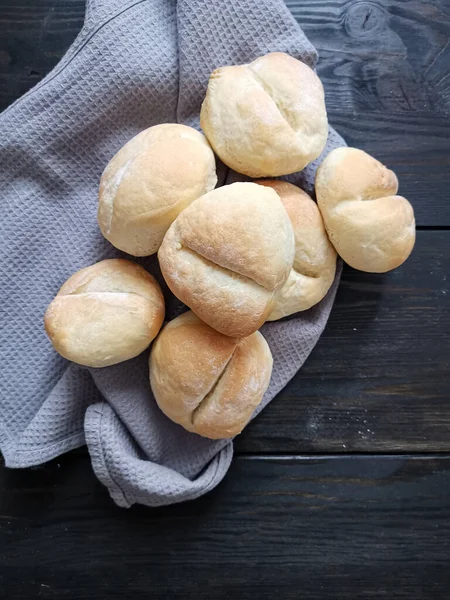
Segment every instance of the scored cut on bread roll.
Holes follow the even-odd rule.
[[[415,220],[412,206],[404,197],[397,195],[398,183],[396,175],[377,160],[360,149],[340,147],[330,152],[317,171],[315,183],[316,196],[329,238],[340,256],[352,267],[362,271],[380,273],[394,269],[403,263],[411,253],[415,242]]]
[[[293,266],[287,281],[278,293],[276,303],[268,318],[270,322],[300,311],[307,310],[319,302],[325,296],[334,280],[336,268],[337,255],[327,235],[320,212],[315,202],[301,189],[294,185],[287,182],[274,180],[259,180],[258,184],[270,187],[277,192],[287,212],[293,227],[295,242],[295,254]]]
[[[276,52],[261,57],[249,64],[217,68],[210,76],[206,96],[201,108],[200,124],[214,150],[224,163],[236,171],[254,178],[285,175],[301,170],[320,155],[326,143],[328,132],[328,126],[323,87],[319,78],[307,65],[284,53]]]
[[[196,199],[214,188],[217,182],[214,153],[204,135],[188,126],[173,123],[153,126],[139,133],[120,149],[107,166],[101,178],[99,193],[98,222],[103,236],[119,249],[135,256],[148,256],[157,251],[168,228],[180,212]]]
[[[212,439],[229,438],[239,434],[248,422],[254,410],[260,403],[269,383],[272,370],[272,355],[264,338],[258,331],[245,338],[231,338],[218,332],[203,322],[189,310],[170,322],[163,328],[152,348],[150,359],[150,384],[157,403],[164,414],[187,430]]]
[[[292,267],[294,255],[294,235],[288,215],[275,190],[252,183],[235,183],[217,189],[203,196],[182,212],[169,229],[158,252],[159,261],[162,273],[171,291],[204,321],[222,334],[237,337],[244,337],[256,331],[264,322],[272,310],[276,292],[284,285]]]
[[[82,269],[70,277],[63,285],[45,313],[44,321],[46,331],[56,351],[64,357],[76,363],[91,367],[105,367],[133,358],[145,350],[156,336],[163,322],[165,311],[164,299],[159,285],[155,279],[140,266],[129,261],[121,259],[108,259]]]

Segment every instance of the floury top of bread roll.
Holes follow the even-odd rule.
[[[47,309],[44,320],[46,331],[56,351],[64,357],[79,364],[91,367],[105,367],[133,358],[145,350],[156,336],[163,322],[165,312],[164,299],[159,286],[155,279],[140,266],[123,259],[105,260],[80,270],[67,280]]]
[[[415,242],[415,221],[412,205],[403,197],[397,195],[398,181],[395,174],[370,155],[359,149],[342,147],[334,150],[327,156],[317,171],[315,185],[318,204],[330,239],[339,255],[353,268],[368,272],[381,273],[394,269],[403,263],[411,253]]]
[[[320,212],[315,202],[302,190],[296,186],[283,181],[271,180],[259,180],[258,184],[270,187],[277,192],[287,212],[293,227],[295,242],[295,252],[294,263],[288,279],[277,295],[277,301],[267,320],[275,320],[310,308],[319,302],[326,295],[335,277],[337,255],[327,235]]]
[[[214,154],[205,137],[193,128],[178,124],[162,124],[144,130],[122,147],[107,166],[101,178],[99,194],[98,223],[103,236],[119,249],[135,256],[146,256],[157,252],[166,231],[177,215],[193,201],[214,188],[217,182]]]
[[[328,128],[323,86],[316,74],[305,64],[284,53],[272,53],[261,57],[249,64],[238,66],[228,66],[217,69],[211,74],[205,99],[202,106],[200,120],[201,126],[214,150],[224,163],[236,171],[254,178],[285,175],[301,170],[320,155],[326,143]]]
[[[189,311],[175,319],[165,326],[152,347],[150,362],[150,380],[153,393],[160,408],[168,417],[188,430],[212,439],[230,438],[240,433],[261,401],[270,381],[272,366],[271,352],[263,336],[258,332],[241,339],[227,337],[214,330]]]
[[[252,183],[234,183],[217,189],[203,196],[182,212],[169,229],[158,252],[159,261],[162,273],[171,291],[204,321],[219,332],[234,337],[245,337],[257,330],[267,318],[272,310],[276,294],[286,281],[292,268],[294,255],[294,234],[288,215],[277,193],[272,189]]]

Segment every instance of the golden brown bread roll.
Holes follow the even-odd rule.
[[[397,195],[398,181],[395,174],[370,155],[359,149],[342,147],[332,151],[323,162],[317,172],[315,186],[318,205],[322,214],[328,235],[339,255],[353,268],[368,272],[382,273],[398,267],[407,259],[411,252],[415,241],[415,224],[413,208],[405,198]]]
[[[323,87],[319,78],[308,66],[284,53],[272,53],[261,57],[246,65],[221,67],[211,74],[205,99],[202,105],[200,119],[201,126],[214,150],[224,163],[236,171],[253,177],[276,176],[288,174],[301,170],[320,155],[327,141],[328,129]]]
[[[156,336],[163,322],[165,311],[163,295],[156,280],[140,266],[123,259],[105,260],[80,270],[66,281],[46,311],[44,320],[46,331],[56,351],[64,357],[79,364],[92,367],[102,367],[112,365],[133,358],[145,350]]]
[[[287,212],[293,227],[295,242],[295,252],[294,263],[288,279],[278,294],[275,306],[268,318],[269,321],[279,319],[297,312],[306,310],[319,302],[326,294],[334,279],[336,268],[336,253],[328,238],[319,209],[316,204],[303,190],[287,182],[274,180],[259,180],[258,184],[270,187],[277,192]]]
[[[103,236],[121,250],[135,256],[145,256],[153,254],[158,250],[165,233],[172,222],[183,209],[200,196],[214,188],[217,182],[214,154],[205,137],[193,128],[178,124],[162,124],[144,130],[122,147],[107,166],[101,178],[99,196],[98,223]]]
[[[240,433],[249,420],[254,410],[259,404],[269,384],[272,368],[272,358],[270,350],[263,336],[258,332],[241,339],[227,337],[214,330],[189,311],[175,319],[165,326],[152,347],[150,359],[150,382],[156,400],[160,408],[168,417],[188,430],[212,439],[229,438]]]
[[[284,207],[275,191],[253,183],[235,183],[217,189],[203,196],[182,212],[169,229],[158,252],[158,256],[162,273],[171,291],[204,321],[221,333],[235,337],[244,337],[256,331],[265,321],[272,310],[275,294],[285,283],[292,267],[294,254],[294,238],[291,223]]]

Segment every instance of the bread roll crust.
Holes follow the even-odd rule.
[[[215,190],[200,198],[182,213],[168,230],[158,253],[162,273],[171,291],[186,304],[204,321],[221,333],[234,337],[244,337],[256,331],[263,323],[271,312],[276,293],[284,284],[292,267],[294,254],[294,236],[289,218],[276,192],[253,183],[235,183]]]
[[[272,368],[272,357],[266,341],[258,331],[243,339],[227,337],[211,328],[189,310],[165,326],[152,347],[150,359],[150,382],[156,401],[165,415],[188,430],[212,439],[230,438],[241,432],[260,402],[269,384]]]
[[[330,239],[340,256],[353,268],[367,272],[382,273],[396,268],[406,260],[414,247],[415,239],[415,222],[413,207],[404,197],[397,195],[398,181],[395,174],[370,155],[356,148],[337,148],[329,154],[317,171],[315,185],[318,204]]]
[[[147,256],[157,251],[167,229],[179,213],[194,200],[214,188],[217,182],[214,154],[205,137],[193,128],[178,124],[162,124],[144,130],[122,147],[107,166],[101,178],[99,196],[98,222],[102,234],[116,247],[135,256]]]
[[[297,312],[307,310],[319,302],[325,296],[334,280],[336,268],[337,253],[328,238],[319,209],[314,201],[302,190],[296,186],[287,182],[276,180],[258,180],[258,184],[272,188],[277,192],[288,214],[294,231],[295,247],[294,263],[289,275],[288,279],[277,295],[276,303],[268,318],[269,321],[279,319]]]
[[[200,124],[216,153],[226,165],[253,178],[284,175],[298,171],[319,156],[325,145],[328,134],[328,127],[323,87],[318,77],[308,66],[286,54],[277,52],[265,55],[246,65],[224,67],[217,69],[211,74],[205,99],[201,107]]]
[[[105,260],[80,270],[69,278],[63,285],[45,313],[44,322],[46,331],[56,351],[64,357],[79,364],[91,367],[104,367],[133,358],[146,349],[158,333],[164,319],[165,309],[163,296],[157,281],[140,266],[123,259]]]

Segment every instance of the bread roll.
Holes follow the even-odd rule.
[[[257,330],[267,318],[272,309],[275,295],[284,284],[292,268],[294,253],[294,235],[288,215],[275,191],[253,183],[235,183],[217,189],[203,196],[181,213],[169,229],[158,252],[161,271],[171,291],[204,321],[221,333],[234,337],[245,337]]]
[[[263,336],[258,332],[241,339],[227,337],[213,330],[190,311],[173,320],[163,328],[152,349],[150,360],[150,382],[156,400],[160,408],[168,417],[188,430],[212,439],[229,438],[240,433],[249,420],[254,410],[259,404],[269,384],[272,368],[272,358],[270,350]]]
[[[217,182],[214,155],[205,137],[197,131],[187,126],[176,124],[164,124],[148,128],[129,141],[112,159],[105,169],[100,182],[98,220],[101,232],[116,248],[135,256],[148,256],[157,251],[167,229],[180,212],[196,199],[214,188]]]
[[[133,358],[145,350],[156,336],[163,322],[165,311],[163,295],[156,280],[140,266],[126,260],[118,259],[102,261],[77,272],[66,281],[46,311],[44,320],[46,331],[56,351],[64,357],[79,364],[91,367],[105,367]]]
[[[406,199],[397,195],[398,181],[395,174],[370,155],[359,149],[342,147],[334,150],[329,154],[317,171],[315,185],[317,199],[329,237],[339,255],[353,268],[368,272],[381,273],[394,269],[403,263],[409,256],[415,243],[415,223],[413,208]]]
[[[269,180],[260,180],[258,184],[270,187],[277,192],[287,212],[293,227],[295,242],[295,252],[294,263],[287,281],[278,294],[275,306],[267,320],[275,320],[308,309],[319,302],[326,294],[334,279],[336,268],[336,253],[327,236],[320,212],[315,202],[302,190],[296,186],[283,181]]]
[[[288,174],[301,170],[320,155],[327,140],[328,128],[323,86],[316,74],[308,66],[284,53],[271,53],[245,65],[218,68],[211,74],[205,99],[201,109],[200,124],[214,150],[224,163],[236,171],[253,177],[276,176]]]

